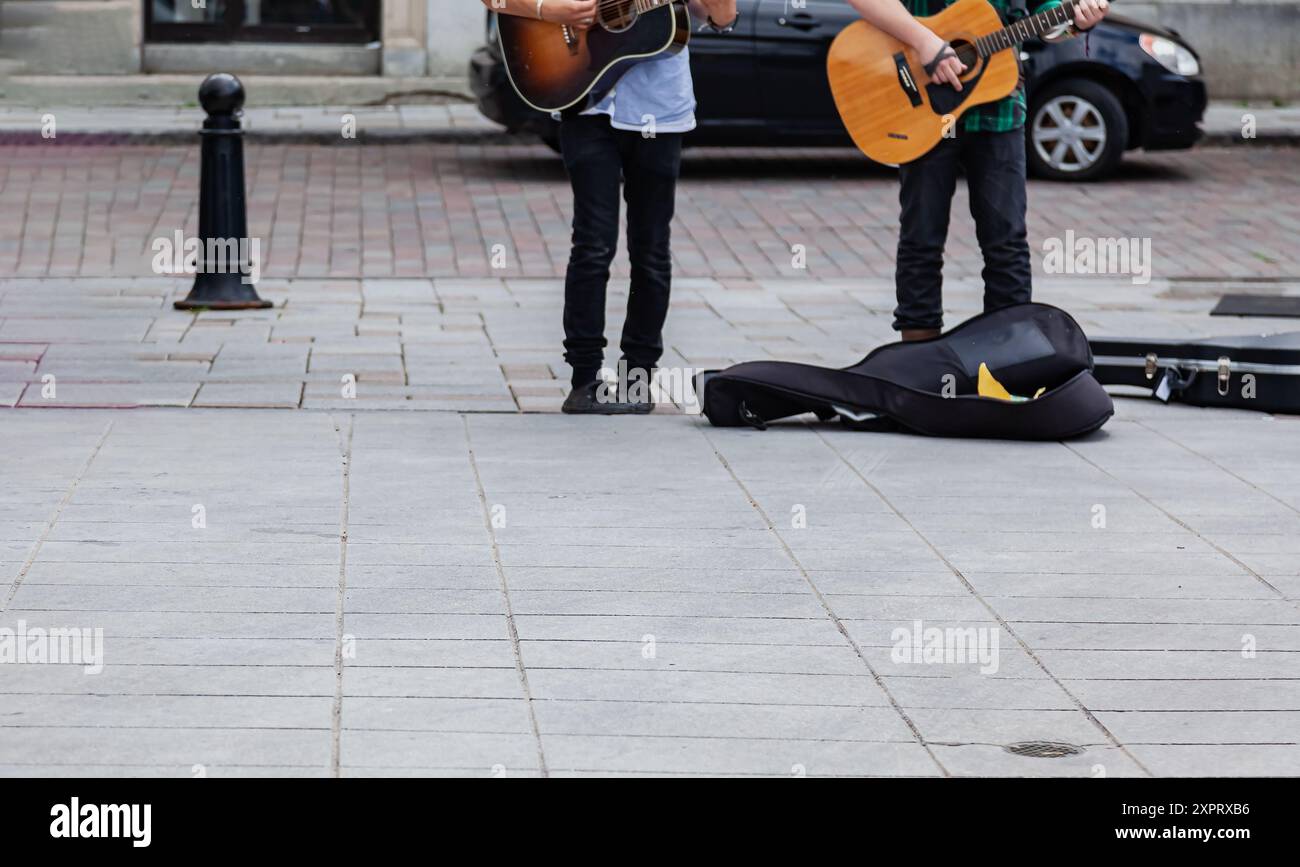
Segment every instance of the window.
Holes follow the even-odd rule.
[[[146,34],[150,42],[288,42],[367,43],[379,38],[379,0],[144,0],[146,7]]]

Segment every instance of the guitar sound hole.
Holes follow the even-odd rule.
[[[972,43],[960,40],[951,40],[950,44],[964,68],[961,78],[966,80],[978,71],[980,60],[978,51]]]
[[[638,16],[635,6],[635,0],[598,0],[597,20],[605,30],[615,33],[625,31],[634,24]]]

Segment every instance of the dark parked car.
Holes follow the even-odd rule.
[[[1020,47],[1029,103],[1027,129],[1029,170],[1038,176],[1066,180],[1094,180],[1113,170],[1127,149],[1188,149],[1198,140],[1207,97],[1196,54],[1176,32],[1110,15],[1087,36],[1052,44],[1034,40]],[[687,136],[686,144],[811,145],[852,145],[834,107],[825,69],[828,46],[837,33],[858,16],[844,0],[809,0],[797,10],[786,0],[738,0],[742,18],[733,34],[692,33],[690,51],[697,98],[697,129]],[[488,13],[487,44],[476,51],[470,62],[470,84],[483,114],[514,131],[531,131],[556,148],[556,120],[525,105],[510,87],[500,56],[493,13]]]

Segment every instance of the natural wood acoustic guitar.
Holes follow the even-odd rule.
[[[1014,91],[1020,76],[1015,48],[1022,42],[1049,32],[1074,19],[1073,0],[1005,26],[995,9],[984,0],[960,0],[937,14],[919,20],[948,42],[966,69],[961,76],[963,90],[930,81],[924,65],[933,58],[920,58],[906,45],[859,19],[836,36],[828,53],[827,70],[833,98],[844,125],[859,149],[876,162],[895,164],[909,162],[929,152],[942,138],[955,136],[957,119],[971,107],[1003,98]]]

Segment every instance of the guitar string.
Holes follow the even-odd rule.
[[[991,53],[1005,49],[1039,34],[1039,25],[1059,26],[1069,20],[1075,11],[1075,4],[1068,1],[1029,18],[1020,20],[1007,27],[978,38],[974,42],[977,52],[986,56]],[[674,0],[599,0],[595,7],[600,14],[614,9],[620,17],[632,12],[642,13],[669,6]],[[1015,38],[1017,27],[1023,35],[1019,39]],[[1060,21],[1049,21],[1059,15]]]
[[[633,8],[625,10],[620,9],[620,12],[627,11],[647,12],[659,8],[670,6],[671,0],[662,0],[656,5],[653,0],[600,0],[595,7],[599,10],[628,6]]]
[[[1004,48],[1010,47],[1017,42],[1031,38],[1038,33],[1029,31],[1029,25],[1034,23],[1036,31],[1038,23],[1058,14],[1064,15],[1061,21],[1052,22],[1051,26],[1059,26],[1067,20],[1074,11],[1074,3],[1068,2],[1028,18],[1019,20],[1011,25],[974,40],[977,47],[982,43],[992,44],[996,37],[1013,36],[1017,27],[1024,34],[1020,40],[1008,41]],[[620,15],[633,11],[640,13],[671,5],[672,0],[661,0],[657,3],[653,0],[600,0],[595,7],[601,12],[616,8]]]
[[[1038,34],[1041,24],[1045,26],[1058,26],[1068,18],[1070,10],[1068,6],[1059,6],[1027,19],[1023,19],[1006,28],[984,36],[977,40],[977,45],[982,49],[1002,50]],[[1017,27],[1023,35],[1019,40],[1015,38]],[[1063,15],[1063,20],[1059,21],[1054,20],[1058,14]]]
[[[1059,6],[1045,11],[1029,18],[1022,19],[1009,26],[976,39],[974,43],[978,52],[984,56],[1009,48],[1019,42],[1040,34],[1040,23],[1044,28],[1060,26],[1070,20],[1076,11],[1074,2],[1067,2]],[[1014,38],[1017,26],[1025,35],[1020,39]],[[1061,20],[1051,20],[1059,15]],[[1033,26],[1032,33],[1029,25]]]

